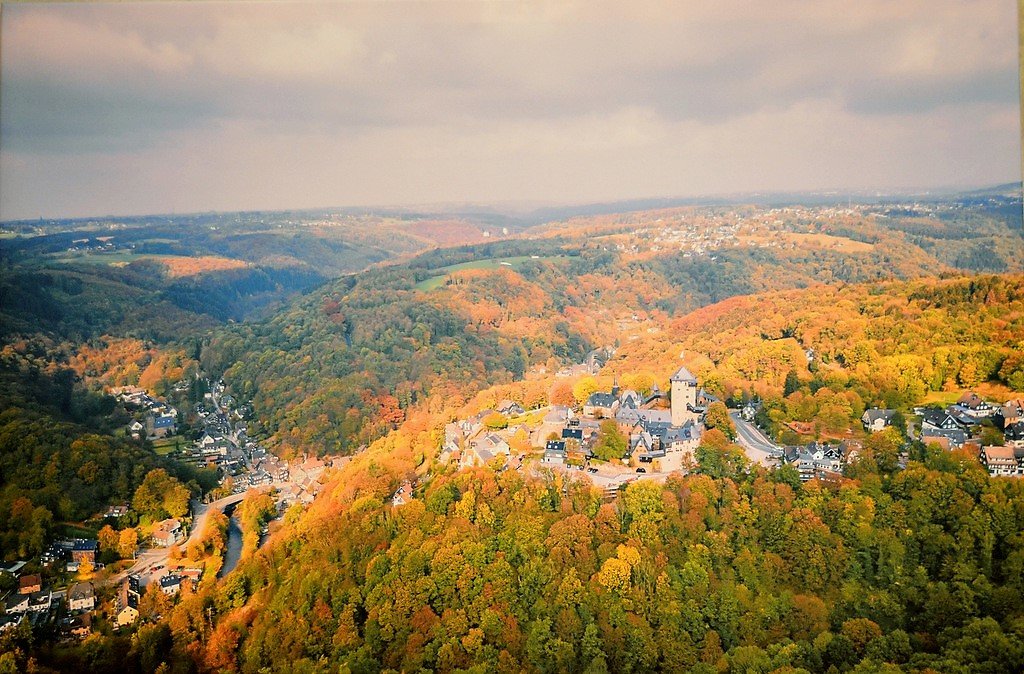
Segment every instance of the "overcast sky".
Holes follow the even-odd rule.
[[[993,184],[1020,179],[1020,138],[1015,0],[697,2],[641,5],[634,3],[211,3],[3,5],[0,59],[0,219],[69,216],[452,202],[579,202],[772,190],[885,189]]]

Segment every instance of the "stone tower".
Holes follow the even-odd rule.
[[[697,403],[698,381],[685,367],[681,367],[670,379],[671,387],[671,418],[673,426],[681,427],[688,421],[697,422],[698,414],[691,410],[696,409]]]

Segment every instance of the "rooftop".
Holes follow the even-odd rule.
[[[677,372],[670,377],[670,381],[674,382],[677,381],[688,383],[697,384],[697,379],[685,366],[681,366]]]

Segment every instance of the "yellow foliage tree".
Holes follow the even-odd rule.
[[[573,397],[577,403],[581,405],[586,402],[592,394],[598,390],[598,385],[594,377],[590,376],[586,376],[577,381],[572,388]]]
[[[624,592],[629,588],[630,584],[631,568],[628,562],[616,557],[605,561],[597,575],[597,579],[600,584],[611,591]]]

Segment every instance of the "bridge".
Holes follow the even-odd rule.
[[[221,512],[229,506],[239,503],[245,499],[247,492],[231,495],[206,504],[193,498],[192,502],[193,522],[189,537],[179,545],[184,548],[201,538],[209,515],[214,510]],[[106,584],[118,584],[129,575],[134,573],[147,574],[153,567],[165,564],[169,556],[170,548],[150,548],[139,553],[134,564],[129,568],[113,576],[108,580]],[[252,491],[264,492],[271,490],[270,486],[255,487]]]

